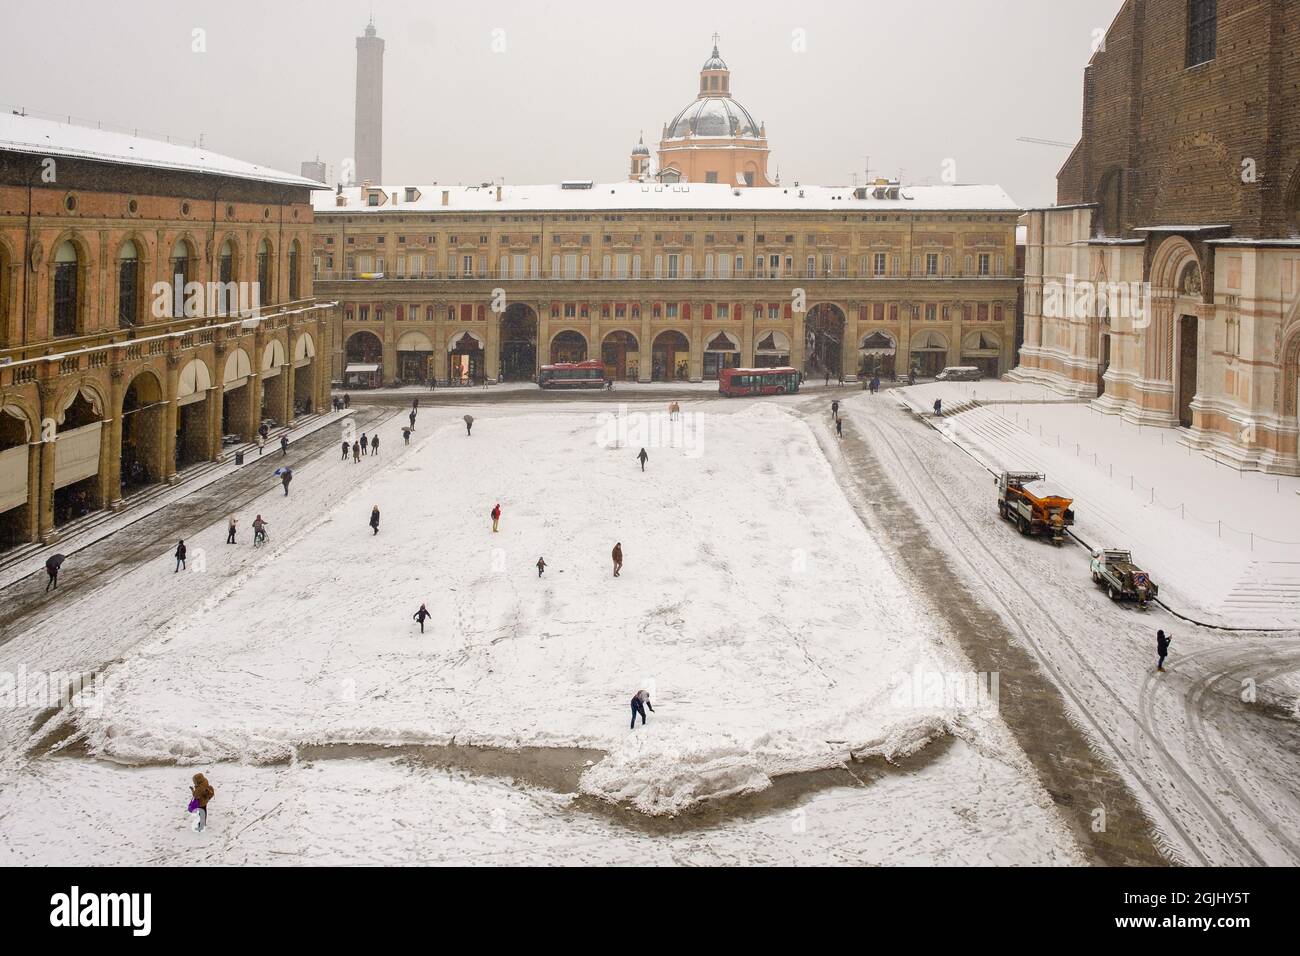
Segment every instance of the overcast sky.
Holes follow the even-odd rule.
[[[1083,73],[1096,31],[1105,31],[1123,0],[931,0],[921,3],[836,0],[696,2],[673,6],[689,14],[632,13],[633,4],[612,0],[590,2],[373,0],[375,24],[385,43],[384,179],[387,183],[552,182],[567,178],[622,179],[639,132],[654,149],[666,121],[693,99],[715,29],[732,75],[732,93],[767,129],[774,173],[785,182],[848,184],[866,169],[912,182],[939,181],[950,158],[960,182],[998,182],[1023,206],[1050,203],[1066,148],[1016,142],[1019,136],[1074,142],[1079,132]],[[191,139],[199,136],[214,150],[296,172],[301,161],[320,155],[334,174],[353,149],[355,45],[372,9],[369,0],[226,0],[198,3],[169,0],[69,0],[57,3],[0,0],[0,104]],[[206,51],[195,52],[194,30],[203,29]]]

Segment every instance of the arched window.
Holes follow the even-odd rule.
[[[185,288],[191,277],[191,261],[193,254],[192,248],[187,240],[182,238],[176,241],[173,247],[170,258],[170,276],[173,286],[171,298],[173,316],[179,317],[176,311],[176,301],[184,302]]]
[[[4,247],[0,244],[0,348],[7,347],[9,338],[8,321],[9,312],[8,308],[9,286],[9,259]]]
[[[256,259],[257,280],[259,287],[259,302],[266,303],[274,301],[273,292],[271,286],[271,247],[268,240],[262,239],[257,248]]]
[[[139,294],[139,260],[138,249],[133,241],[127,240],[120,248],[118,254],[118,328],[131,328],[138,323]]]
[[[299,247],[296,239],[291,245],[288,257],[288,294],[290,302],[299,299]]]
[[[234,248],[232,242],[227,239],[220,248],[218,260],[218,275],[220,283],[228,283],[234,281]]]
[[[77,249],[71,241],[64,240],[55,251],[54,262],[54,304],[53,319],[54,335],[59,336],[74,335],[77,331],[79,269],[80,263]]]

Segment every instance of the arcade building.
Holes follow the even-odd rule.
[[[328,406],[329,307],[315,303],[306,257],[312,241],[311,181],[198,149],[7,113],[0,117],[0,550],[26,542],[55,540],[62,525],[98,509],[118,507],[126,499],[203,462],[219,461],[228,445],[252,440],[262,422],[284,424]],[[174,297],[176,286],[192,294]]]
[[[633,148],[627,180],[605,184],[582,180],[536,185],[365,184],[314,193],[313,269],[318,294],[340,303],[334,315],[332,376],[351,385],[530,381],[542,364],[596,359],[616,381],[710,381],[724,367],[794,365],[813,378],[904,375],[911,366],[928,376],[949,365],[977,365],[995,377],[1013,363],[1017,297],[1016,228],[1019,209],[999,186],[908,186],[881,180],[857,188],[774,183],[769,177],[766,129],[732,97],[731,76],[716,47],[700,70],[697,96],[665,125],[656,168],[643,141]]]

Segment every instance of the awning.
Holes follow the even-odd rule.
[[[345,367],[345,373],[373,373],[379,370],[378,364],[352,364]]]

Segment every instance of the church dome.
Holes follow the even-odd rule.
[[[677,114],[666,126],[665,139],[676,139],[691,136],[703,137],[760,138],[760,126],[743,106],[729,96],[704,96],[695,100]]]
[[[632,155],[637,156],[650,156],[650,151],[644,142],[642,137],[632,151]]]

